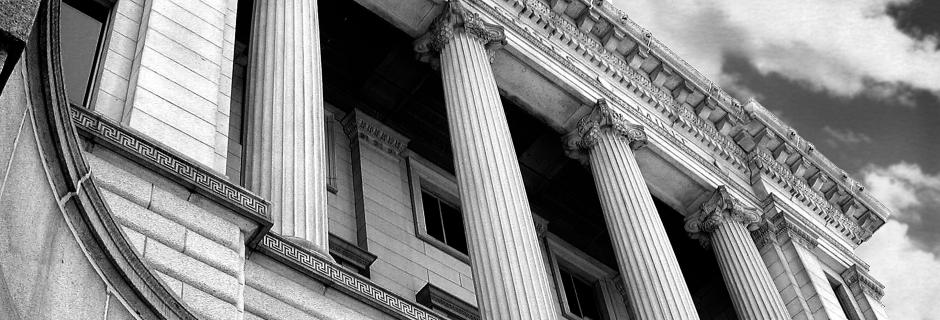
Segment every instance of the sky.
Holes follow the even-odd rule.
[[[893,216],[870,240],[858,248],[857,253],[871,265],[871,274],[887,286],[883,301],[892,319],[940,319],[940,144],[935,137],[940,137],[940,0],[709,0],[612,0],[616,5],[701,72],[742,101],[752,96],[794,128],[841,168],[865,184],[867,189],[893,211]]]

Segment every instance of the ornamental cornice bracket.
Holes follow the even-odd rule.
[[[704,246],[708,246],[708,240],[711,233],[715,231],[724,223],[740,223],[750,231],[756,230],[759,226],[762,219],[761,213],[758,209],[745,206],[742,202],[731,195],[726,186],[720,186],[713,192],[712,196],[701,205],[701,210],[686,217],[685,220],[685,229],[693,239],[699,240]]]
[[[842,272],[841,276],[846,283],[851,287],[855,287],[861,289],[862,291],[880,301],[884,294],[884,290],[885,286],[871,276],[865,269],[856,264],[855,264]]]
[[[462,32],[467,34],[485,46],[490,53],[507,44],[503,26],[485,22],[477,13],[467,10],[461,0],[449,0],[444,3],[442,10],[429,26],[428,31],[413,42],[413,47],[418,56],[419,60],[435,64],[436,59],[457,33]]]
[[[563,138],[566,152],[569,157],[582,160],[586,159],[585,155],[598,143],[602,132],[607,131],[617,139],[625,139],[633,150],[637,150],[647,145],[648,139],[643,126],[628,123],[621,113],[612,110],[605,99],[598,99],[592,111],[579,120],[575,128]]]
[[[391,155],[396,157],[401,155],[407,147],[409,139],[384,125],[356,108],[341,120],[344,132],[350,140],[350,144],[353,144],[365,142]]]

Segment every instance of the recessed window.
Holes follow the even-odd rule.
[[[422,190],[422,202],[424,210],[424,215],[427,234],[432,237],[442,242],[448,246],[464,254],[468,254],[464,228],[461,213],[457,206],[441,199],[442,197],[436,195],[432,192],[427,190]]]
[[[92,99],[98,73],[99,61],[102,55],[107,24],[111,6],[95,1],[65,0],[60,7],[60,46],[62,61],[63,75],[69,102],[76,105],[87,106]]]
[[[572,315],[580,319],[601,319],[599,306],[600,302],[597,285],[596,281],[587,280],[564,267],[559,267],[559,275],[567,303],[568,312]]]
[[[464,262],[469,263],[468,248],[455,177],[415,155],[408,155],[409,178],[417,237]]]
[[[558,299],[563,313],[567,319],[578,320],[599,320],[629,318],[629,312],[624,297],[618,289],[617,282],[620,281],[617,272],[549,232],[544,239],[550,263],[550,271],[553,278]]]

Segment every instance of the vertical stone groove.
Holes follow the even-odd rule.
[[[739,319],[790,319],[785,305],[774,284],[759,252],[747,229],[756,227],[761,220],[760,212],[754,209],[744,207],[742,203],[730,195],[726,188],[720,186],[710,199],[702,205],[702,210],[687,217],[685,228],[693,238],[697,238],[712,247],[724,280]]]
[[[329,259],[327,221],[325,150],[325,132],[316,1],[292,0],[256,0],[254,6],[248,80],[248,111],[251,115],[250,129],[252,136],[248,144],[251,160],[247,185],[261,196],[272,201],[271,215],[274,225],[272,230],[284,236],[300,239],[303,246]]]
[[[699,319],[675,256],[653,202],[632,152],[629,140],[619,136],[616,131],[605,129],[597,132],[593,146],[590,150],[589,160],[608,228],[617,256],[620,269],[634,313],[640,319]]]
[[[556,319],[558,308],[553,299],[542,255],[539,249],[529,206],[502,105],[490,67],[487,52],[480,40],[462,30],[457,30],[441,52],[440,57],[448,119],[464,218],[468,233],[469,249],[478,301],[483,319]]]

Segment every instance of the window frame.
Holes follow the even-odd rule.
[[[567,319],[576,320],[582,320],[586,319],[571,313],[569,304],[561,275],[562,268],[572,275],[587,281],[593,281],[600,304],[598,308],[601,313],[601,319],[591,319],[595,320],[608,320],[615,319],[619,313],[615,306],[625,303],[616,287],[616,282],[619,278],[617,272],[566,242],[554,234],[547,233],[544,240],[550,266],[550,275],[554,284],[562,315]]]
[[[86,86],[86,91],[80,106],[94,110],[98,94],[100,83],[108,53],[113,26],[117,9],[117,0],[62,0],[63,5],[67,5],[87,15],[89,10],[102,10],[104,18],[96,46],[90,72]],[[92,8],[96,6],[100,8]]]
[[[428,234],[422,195],[422,190],[427,190],[443,201],[452,205],[460,211],[462,217],[463,213],[460,200],[459,191],[455,177],[428,161],[410,152],[406,157],[412,208],[415,227],[415,233],[418,238],[461,261],[470,264],[469,255],[463,253],[447,244]],[[468,246],[468,254],[471,249],[470,244],[466,236],[466,225],[464,224],[464,236]]]

